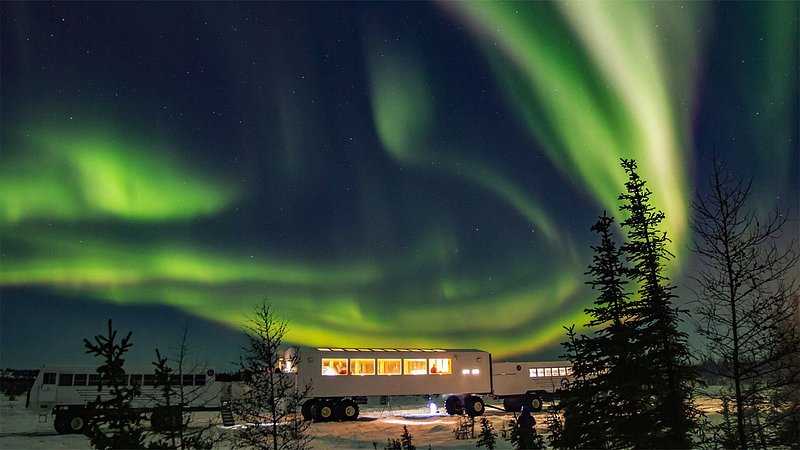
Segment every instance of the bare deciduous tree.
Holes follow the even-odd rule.
[[[212,422],[192,427],[192,416],[188,410],[190,405],[203,406],[199,404],[206,396],[209,385],[194,383],[194,376],[206,377],[207,367],[197,364],[191,365],[187,362],[189,349],[187,339],[189,330],[185,327],[173,357],[174,369],[168,364],[168,358],[161,356],[160,351],[156,348],[155,374],[156,382],[161,394],[154,399],[159,406],[153,411],[151,418],[153,431],[148,448],[170,449],[210,449],[224,437],[220,434],[215,432],[216,424]],[[191,377],[192,384],[185,382],[185,376]]]
[[[705,357],[714,362],[707,366],[712,375],[722,380],[723,388],[718,395],[729,408],[734,426],[718,428],[716,432],[719,444],[739,448],[762,447],[778,444],[798,445],[796,425],[793,433],[781,433],[780,429],[798,420],[797,394],[800,390],[798,311],[798,282],[796,240],[781,246],[784,226],[788,223],[786,215],[778,211],[763,220],[749,205],[751,183],[731,175],[720,161],[713,159],[714,170],[709,192],[693,201],[694,218],[690,224],[697,237],[692,249],[700,258],[702,265],[695,273],[695,325],[698,332],[705,340]]]
[[[301,413],[301,402],[310,395],[311,386],[298,386],[295,374],[281,370],[282,367],[296,367],[300,356],[298,352],[293,353],[290,361],[281,360],[284,355],[280,350],[288,326],[287,321],[277,318],[270,303],[265,300],[256,308],[255,315],[251,320],[245,331],[247,342],[239,367],[246,375],[244,393],[232,401],[233,412],[247,425],[234,436],[236,446],[251,448],[286,449],[307,449],[313,437],[307,433],[309,423],[304,420]]]

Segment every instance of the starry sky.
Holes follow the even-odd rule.
[[[109,317],[123,331],[134,331],[131,361],[150,362],[154,347],[172,349],[186,326],[192,354],[222,368],[238,359],[242,327],[265,297],[289,323],[287,342],[309,345],[481,348],[498,359],[557,356],[564,325],[586,323],[583,311],[594,299],[584,274],[596,237],[588,229],[605,209],[616,216],[624,178],[618,158],[635,158],[666,219],[662,226],[672,240],[671,281],[681,287],[693,268],[688,225],[691,197],[705,188],[712,151],[736,173],[754,180],[753,205],[764,211],[791,208],[787,237],[798,236],[798,10],[797,2],[671,2],[219,3],[213,2],[1,3],[0,121],[0,366],[37,367],[48,362],[87,362],[80,340],[103,331]]]

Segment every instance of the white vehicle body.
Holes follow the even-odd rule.
[[[358,414],[358,403],[364,403],[368,396],[443,395],[447,397],[446,405],[448,412],[459,413],[464,410],[471,415],[483,414],[484,405],[478,394],[491,394],[491,354],[480,350],[467,350],[407,348],[292,348],[285,353],[283,371],[297,373],[297,382],[299,386],[311,385],[314,398],[310,399],[304,404],[303,413],[307,419],[326,420],[354,420]]]
[[[506,411],[518,411],[525,405],[535,412],[541,410],[543,400],[557,394],[561,389],[567,389],[574,380],[571,363],[567,361],[540,361],[535,362],[493,362],[492,367],[492,392],[495,397],[503,399]]]
[[[44,413],[53,413],[54,428],[60,433],[81,433],[85,427],[87,416],[87,404],[98,400],[105,401],[112,398],[107,387],[100,388],[100,378],[94,366],[60,365],[49,365],[41,369],[29,393],[28,407]],[[184,410],[219,410],[222,384],[215,381],[215,373],[211,368],[200,371],[172,375],[171,382],[173,392],[171,400],[173,404],[180,402],[180,392],[183,391]],[[163,386],[156,386],[155,366],[126,368],[126,384],[139,386],[141,394],[131,399],[131,407],[142,412],[153,412],[163,404]],[[158,420],[154,416],[151,420]]]

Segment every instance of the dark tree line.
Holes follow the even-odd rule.
[[[673,256],[666,247],[670,239],[659,227],[665,216],[650,204],[650,191],[637,173],[634,160],[621,160],[628,179],[621,200],[623,243],[617,245],[614,220],[604,213],[591,229],[600,236],[587,274],[597,295],[592,307],[586,309],[592,333],[580,334],[568,326],[564,357],[572,361],[575,380],[555,407],[550,419],[551,444],[558,448],[688,448],[699,444],[720,448],[800,447],[800,315],[796,241],[783,235],[788,216],[780,211],[761,219],[748,204],[751,184],[734,177],[715,159],[710,191],[692,202],[694,215],[690,225],[696,239],[692,247],[701,264],[694,274],[694,324],[706,347],[692,356],[686,334],[679,330],[682,315],[688,312],[674,306],[674,289],[666,275],[666,264]],[[722,424],[703,419],[693,402],[701,386],[693,361],[705,361],[700,367],[721,384],[704,389],[721,402]]]
[[[564,420],[551,425],[551,443],[558,448],[688,448],[692,446],[691,436],[697,425],[698,412],[692,402],[696,376],[691,366],[686,334],[678,329],[680,312],[673,304],[673,289],[666,274],[666,264],[673,256],[667,248],[669,239],[660,227],[665,215],[650,204],[651,192],[636,171],[637,166],[634,160],[622,160],[621,164],[628,177],[619,208],[628,217],[620,223],[626,239],[620,246],[614,241],[613,219],[604,214],[591,229],[600,235],[600,243],[593,247],[594,259],[587,272],[591,279],[588,283],[598,292],[594,305],[586,310],[591,320],[586,325],[596,330],[590,335],[576,333],[573,326],[569,328],[564,357],[572,361],[575,381],[563,396],[561,404]]]
[[[85,352],[103,359],[96,371],[100,376],[97,399],[88,403],[86,413],[60,416],[57,420],[86,420],[85,432],[92,447],[98,449],[209,449],[222,438],[212,432],[212,425],[190,428],[191,416],[184,410],[198,392],[189,392],[181,383],[173,384],[173,373],[181,377],[184,372],[184,362],[187,350],[186,329],[180,343],[176,360],[177,372],[168,363],[168,359],[162,356],[157,348],[154,362],[155,386],[161,393],[150,399],[157,405],[149,414],[152,427],[146,427],[147,411],[133,406],[133,401],[142,395],[140,385],[129,382],[125,369],[125,353],[133,346],[131,331],[119,341],[117,332],[109,319],[107,335],[96,335],[92,341],[84,339]],[[84,428],[74,423],[69,426],[74,429]],[[101,391],[107,392],[106,399],[100,396]]]

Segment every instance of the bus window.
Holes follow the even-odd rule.
[[[401,359],[377,359],[378,369],[378,375],[397,375],[401,374]]]
[[[375,359],[350,359],[350,373],[353,375],[375,375]]]
[[[559,366],[558,371],[559,376],[566,376],[566,368],[564,367],[560,367]]]
[[[347,359],[341,358],[322,358],[322,375],[330,376],[343,375],[347,375],[348,372],[347,367]]]
[[[133,386],[141,386],[142,384],[143,375],[139,374],[131,374],[129,378],[130,385]]]
[[[190,375],[184,374],[182,378],[182,385],[187,386],[192,385],[194,381],[194,375]]]
[[[73,384],[76,386],[85,386],[87,383],[87,378],[88,378],[87,374],[75,374]]]
[[[156,383],[156,375],[154,374],[145,374],[143,378],[143,385],[146,386],[154,386]]]
[[[422,375],[428,373],[427,363],[427,359],[404,359],[404,374],[417,375]]]
[[[176,374],[174,374],[170,376],[170,385],[173,386],[177,386],[181,384],[181,379],[180,375]]]
[[[88,385],[91,386],[99,386],[100,384],[100,375],[98,374],[89,374],[88,381]]]
[[[544,369],[544,375],[545,377],[549,377],[552,376],[552,369],[548,367]]]
[[[571,367],[567,367],[566,370],[566,374],[567,376],[571,376],[572,374],[572,369]]]
[[[46,385],[52,385],[56,384],[56,373],[44,373],[43,378],[43,384]]]
[[[452,366],[451,368],[450,358],[432,358],[428,360],[428,372],[431,374],[452,374]]]
[[[194,378],[194,385],[200,386],[205,385],[206,381],[206,376],[203,374],[196,374]]]
[[[73,378],[73,374],[67,373],[61,373],[63,374],[59,374],[59,378],[58,385],[61,386],[71,386],[72,384]]]

